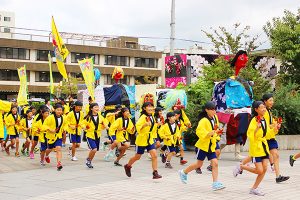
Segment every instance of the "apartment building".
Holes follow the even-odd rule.
[[[62,32],[61,34],[70,53],[65,62],[67,72],[73,77],[82,78],[82,76],[77,61],[84,58],[94,56],[95,67],[100,70],[102,75],[100,80],[100,84],[105,85],[112,85],[114,81],[111,76],[115,66],[122,66],[125,76],[121,82],[128,85],[134,85],[137,81],[144,84],[144,77],[150,77],[156,84],[161,84],[162,68],[163,64],[162,57],[162,52],[156,51],[155,47],[143,45],[139,44],[138,38],[132,37],[122,37],[100,36],[69,33]],[[0,99],[11,99],[16,97],[19,87],[19,80],[17,72],[17,68],[26,65],[27,69],[28,85],[28,90],[30,97],[39,97],[43,98],[49,96],[49,84],[50,78],[49,74],[48,57],[49,50],[53,57],[53,48],[49,31],[24,29],[20,28],[14,28],[11,32],[11,38],[2,37],[3,29],[0,30]],[[62,81],[62,77],[59,73],[55,64],[53,64],[53,76],[55,85]],[[55,63],[55,58],[52,59]]]

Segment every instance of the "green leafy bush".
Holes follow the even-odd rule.
[[[280,130],[279,134],[283,134],[287,135],[294,134],[300,134],[300,100],[299,85],[298,85],[294,83],[290,82],[286,84],[281,84],[277,86],[276,91],[274,95],[275,103],[273,109],[273,115],[278,117],[282,117],[283,119],[283,123]]]

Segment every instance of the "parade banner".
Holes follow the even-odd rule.
[[[54,94],[54,88],[53,81],[52,66],[52,58],[50,54],[51,53],[48,54],[49,66],[50,80],[50,94]]]
[[[88,58],[88,59],[79,60],[78,63],[79,65],[85,81],[85,83],[89,93],[93,100],[95,100],[95,90],[94,86],[95,80],[93,66],[93,60],[92,58]]]
[[[59,71],[63,78],[68,79],[66,69],[64,64],[64,60],[65,60],[69,53],[69,52],[64,43],[58,31],[54,21],[54,19],[52,16],[52,42],[54,47],[54,51],[56,59],[56,63]]]
[[[20,86],[18,95],[17,100],[18,105],[20,106],[28,104],[27,99],[27,81],[26,70],[26,66],[24,65],[23,67],[19,68],[18,69],[18,74],[20,82]]]
[[[185,86],[187,82],[187,72],[186,68],[187,64],[187,55],[183,54],[179,54],[181,55],[170,56],[166,56],[165,59],[165,74],[166,86],[169,88],[177,88],[175,87],[179,84],[177,83],[183,83]]]

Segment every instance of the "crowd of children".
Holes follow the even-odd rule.
[[[76,152],[84,137],[89,148],[85,164],[89,168],[93,168],[92,161],[100,147],[105,151],[107,146],[110,146],[103,160],[108,161],[115,156],[114,166],[122,166],[120,162],[130,145],[129,134],[136,134],[135,145],[135,153],[123,167],[128,178],[132,176],[132,167],[146,151],[150,154],[153,179],[163,178],[158,172],[158,151],[166,168],[172,169],[172,159],[178,152],[180,156],[180,164],[184,166],[187,162],[184,158],[184,152],[182,143],[184,134],[192,125],[182,108],[174,106],[172,110],[163,117],[163,109],[159,107],[155,108],[152,102],[143,103],[140,116],[134,125],[128,108],[117,105],[114,111],[103,115],[98,104],[93,102],[91,98],[87,107],[83,109],[83,104],[79,101],[67,104],[61,97],[52,107],[49,100],[37,110],[33,106],[24,108],[22,113],[18,113],[17,104],[4,101],[0,101],[0,141],[2,150],[8,155],[14,150],[16,158],[20,156],[19,151],[20,142],[19,137],[21,133],[25,141],[21,148],[20,152],[31,159],[35,159],[36,149],[39,142],[40,162],[42,166],[51,162],[49,155],[52,151],[56,156],[57,170],[62,170],[62,148],[68,135],[70,142],[69,153],[72,161],[77,161]],[[289,180],[289,176],[281,176],[279,168],[279,161],[278,144],[275,137],[281,125],[281,119],[273,116],[271,111],[274,101],[272,94],[265,94],[261,101],[254,101],[252,106],[253,110],[253,115],[248,128],[247,135],[249,142],[249,155],[236,166],[233,171],[234,178],[242,174],[244,170],[258,175],[249,193],[261,196],[265,194],[257,188],[265,176],[269,162],[275,172],[277,183]],[[218,142],[224,130],[220,128],[216,110],[215,102],[209,101],[203,107],[202,111],[199,115],[199,123],[195,126],[198,139],[195,145],[196,157],[196,162],[179,171],[180,180],[186,184],[189,172],[195,170],[199,173],[206,157],[210,162],[208,169],[212,172],[212,190],[220,190],[226,188],[218,179],[218,158],[220,154],[220,149]],[[107,130],[108,140],[100,143],[100,138],[103,130]],[[289,162],[292,167],[300,154],[291,155]],[[7,131],[7,137],[4,139],[4,127]],[[251,160],[254,165],[250,165]]]

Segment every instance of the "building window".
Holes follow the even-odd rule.
[[[4,17],[4,21],[10,22],[11,21],[11,17]]]
[[[113,79],[111,75],[108,75],[104,76],[104,85],[112,85],[116,83],[115,79]],[[123,79],[119,80],[118,84],[119,83],[128,85],[129,83],[129,76],[127,76],[125,75]]]
[[[109,65],[124,66],[129,66],[129,57],[122,56],[106,55],[105,58],[105,65]]]
[[[75,78],[79,81],[84,81],[83,74],[81,73],[71,73],[71,76]]]
[[[36,60],[41,61],[48,61],[48,56],[49,50],[37,50],[37,55]],[[50,52],[51,57],[55,57],[54,53],[55,52],[51,51]]]
[[[14,59],[29,60],[30,58],[30,51],[29,49],[15,48],[0,47],[0,58],[9,59]]]
[[[153,68],[157,68],[157,59],[151,58],[135,58],[135,67]]]
[[[136,42],[126,42],[126,48],[135,49],[137,49],[138,45]]]
[[[35,82],[50,82],[50,73],[46,71],[41,71],[43,72],[35,72]],[[60,73],[58,72],[54,72],[52,73],[53,77],[53,82],[58,83],[63,80],[63,79]]]
[[[18,73],[17,70],[1,69],[0,72],[0,80],[3,81],[19,81]]]
[[[78,53],[72,52],[71,55],[71,62],[74,63],[78,63],[78,60],[83,60],[81,59],[89,58],[93,57],[94,64],[99,65],[99,55],[84,53]]]
[[[10,28],[4,27],[4,33],[10,33],[10,31],[11,33]]]

